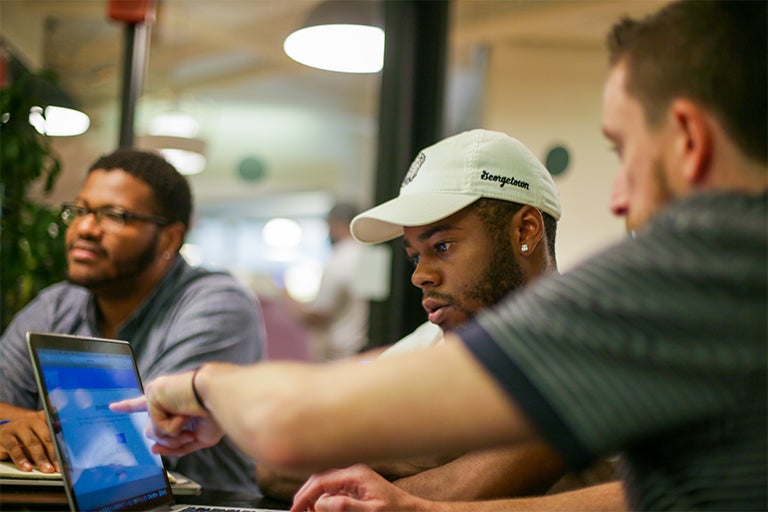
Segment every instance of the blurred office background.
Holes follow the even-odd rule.
[[[300,64],[286,55],[283,47],[286,37],[303,25],[324,3],[318,0],[154,0],[155,19],[148,29],[149,43],[141,93],[135,105],[135,146],[158,149],[182,138],[180,147],[200,153],[191,161],[190,178],[196,202],[195,224],[183,254],[194,264],[230,270],[263,297],[285,286],[300,300],[311,299],[330,250],[324,217],[336,200],[354,201],[364,208],[393,195],[416,149],[387,146],[380,117],[389,113],[387,101],[412,90],[426,98],[419,73],[399,76],[392,67],[387,84],[381,83],[384,72],[356,73],[327,71]],[[436,67],[435,95],[442,107],[428,134],[410,139],[431,141],[475,126],[503,131],[522,140],[551,168],[561,193],[564,213],[558,232],[557,251],[561,271],[624,235],[623,220],[611,218],[606,205],[617,162],[600,132],[601,88],[607,66],[603,35],[621,14],[641,15],[658,9],[660,0],[452,0],[445,2],[402,2],[390,2],[384,30],[407,42],[389,59],[418,57],[420,46],[433,46],[430,51],[444,54],[445,68]],[[90,162],[119,145],[127,24],[108,18],[108,0],[0,0],[0,23],[4,60],[14,59],[33,71],[52,69],[73,107],[89,115],[88,129],[80,135],[53,137],[53,145],[64,167],[53,194],[40,198],[53,204],[74,198]],[[390,254],[373,252],[370,260],[372,268],[368,293],[377,301],[388,300],[387,266],[395,264]],[[401,35],[413,12],[421,16],[405,36]],[[170,113],[188,123],[162,126]],[[392,190],[381,191],[381,183],[389,183]],[[390,121],[387,130],[400,133]],[[386,40],[388,49],[400,41]],[[392,159],[390,152],[408,154]]]

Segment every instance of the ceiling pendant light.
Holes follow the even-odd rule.
[[[284,42],[284,50],[289,57],[298,62],[308,66],[331,71],[354,73],[377,73],[383,68],[385,34],[381,23],[380,2],[373,0],[326,0],[313,9],[302,27],[288,36]]]
[[[160,152],[181,174],[190,175],[201,173],[207,165],[207,160],[205,156],[206,144],[204,140],[197,137],[199,130],[199,123],[191,116],[176,109],[156,116],[149,121],[149,135],[138,137],[138,146]]]
[[[79,135],[87,131],[90,125],[90,119],[88,115],[78,110],[70,108],[50,105],[44,108],[37,106],[31,108],[29,116],[29,121],[39,133],[50,136],[72,136]]]

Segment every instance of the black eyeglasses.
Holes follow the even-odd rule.
[[[69,202],[62,204],[60,216],[65,225],[69,225],[74,221],[93,213],[98,223],[104,230],[111,231],[117,231],[123,228],[127,220],[134,219],[153,223],[162,226],[170,223],[167,219],[157,216],[139,214],[127,211],[123,208],[114,206],[109,206],[93,209],[83,205]]]

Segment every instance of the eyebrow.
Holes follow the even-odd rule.
[[[456,227],[448,224],[441,224],[432,227],[419,234],[417,238],[418,241],[422,242],[429,239],[437,233],[450,230]],[[403,243],[404,248],[408,249],[411,245],[408,240],[404,238]]]

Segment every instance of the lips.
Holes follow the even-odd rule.
[[[97,244],[92,243],[80,240],[77,240],[69,245],[68,252],[73,261],[81,262],[92,261],[105,255],[104,249]]]
[[[428,320],[432,323],[439,325],[445,321],[447,313],[447,308],[449,304],[445,302],[427,298],[422,301],[422,306],[428,314]]]

